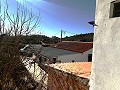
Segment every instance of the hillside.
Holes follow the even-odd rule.
[[[23,38],[22,43],[25,44],[31,44],[29,43],[34,44],[41,44],[41,40],[42,41],[47,44],[54,44],[60,42],[60,38],[59,38],[55,36],[54,36],[51,38],[44,35],[31,35],[29,36],[22,36],[22,40]],[[63,38],[62,41],[75,41],[88,42],[93,42],[93,37],[94,33],[88,33],[84,34],[80,34],[68,37]]]
[[[78,41],[89,42],[93,42],[93,37],[94,33],[87,33],[85,34],[81,34],[68,37],[63,38],[63,41]]]

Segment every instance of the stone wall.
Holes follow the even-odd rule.
[[[88,84],[89,80],[87,78],[83,78],[76,76],[72,74],[67,73],[63,71],[55,69],[55,68],[50,67],[48,73],[48,90],[89,90],[89,85]]]

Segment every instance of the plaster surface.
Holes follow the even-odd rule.
[[[95,26],[94,31],[94,35],[93,50],[93,54],[92,71],[90,81],[90,90],[120,90],[120,17],[112,18],[110,18],[110,5],[112,1],[116,1],[114,0],[96,0],[96,11],[95,24],[99,26]]]

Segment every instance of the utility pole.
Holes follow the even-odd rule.
[[[60,42],[62,42],[62,36],[63,30],[61,30],[61,35]]]

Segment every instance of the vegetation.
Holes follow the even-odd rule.
[[[60,38],[59,38],[55,36],[54,36],[51,38],[44,35],[30,35],[28,36],[22,36],[23,41],[20,43],[25,44],[41,44],[41,40],[42,41],[47,44],[54,44],[60,42]],[[62,40],[65,41],[75,41],[88,42],[93,42],[93,37],[94,33],[87,33],[85,34],[80,34],[68,37],[63,38]]]
[[[24,44],[41,44],[41,40],[42,41],[47,44],[54,44],[60,42],[60,38],[59,38],[55,36],[54,36],[51,38],[44,35],[31,35],[29,36],[22,36],[24,37],[21,37],[25,39],[21,42]],[[62,40],[65,41],[75,41],[88,42],[93,42],[93,37],[94,33],[87,33],[85,34],[81,34],[68,37],[63,38]]]
[[[67,41],[75,41],[88,42],[93,42],[93,37],[94,33],[87,33],[85,34],[81,34],[68,37],[66,37],[62,40]]]
[[[22,36],[29,35],[29,33],[39,26],[39,22],[40,20],[39,16],[39,12],[34,14],[32,11],[25,8],[23,8],[27,6],[25,6],[23,7],[17,4],[17,7],[14,13],[10,12],[9,10],[9,6],[7,2],[4,4],[0,2],[0,90],[33,90],[33,88],[35,88],[37,84],[31,76],[31,75],[27,70],[23,64],[21,60],[21,58],[19,52],[19,46],[20,44],[23,40]]]

